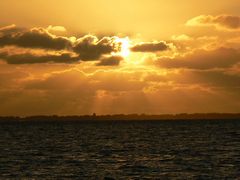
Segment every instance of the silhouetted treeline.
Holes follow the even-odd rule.
[[[53,121],[124,121],[137,120],[141,121],[146,120],[240,120],[240,113],[231,114],[229,113],[210,113],[202,114],[204,113],[188,114],[167,114],[159,115],[131,114],[126,115],[122,114],[110,115],[97,115],[94,113],[93,115],[71,116],[59,116],[55,115],[51,116],[39,116],[19,117],[15,117],[11,116],[7,117],[0,117],[0,121]]]

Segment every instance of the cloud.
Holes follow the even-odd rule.
[[[159,42],[145,42],[137,44],[131,47],[131,51],[136,52],[154,52],[165,51],[169,49],[170,49],[170,45],[165,42],[161,41]]]
[[[78,39],[73,48],[74,52],[79,54],[79,57],[84,61],[98,60],[99,59],[104,55],[110,54],[114,52],[119,52],[121,49],[121,43],[119,43],[116,41],[116,37],[103,37],[103,38],[99,40],[96,36],[91,35],[87,35],[83,37],[79,39]]]
[[[0,114],[32,115],[47,114],[67,114],[71,112],[70,114],[79,114],[77,113],[85,114],[83,113],[90,114],[91,112],[91,108],[95,93],[95,89],[91,89],[91,85],[87,79],[85,75],[79,72],[71,71],[72,72],[52,73],[47,77],[40,76],[39,78],[33,78],[27,79],[18,84],[18,86],[14,88],[5,90],[0,88],[0,96],[1,102],[0,107]],[[17,72],[15,75],[18,76]],[[25,90],[20,90],[23,88]]]
[[[11,55],[5,52],[1,52],[3,53],[0,53],[0,59],[2,59],[5,61],[9,64],[28,64],[47,63],[69,63],[78,62],[79,60],[79,58],[69,53],[65,53],[58,55],[36,55],[28,53],[22,54],[17,54]]]
[[[71,47],[71,43],[67,38],[53,35],[43,28],[34,28],[29,31],[26,31],[8,34],[4,34],[4,35],[0,37],[0,46],[15,46],[27,48],[40,48],[45,49],[60,50],[67,49]]]
[[[185,34],[180,34],[182,35],[173,35],[171,38],[172,40],[177,41],[192,41],[193,39],[193,38]]]
[[[14,33],[19,31],[22,30],[15,25],[15,24],[13,24],[3,27],[0,28],[0,36],[1,34],[5,34]]]
[[[54,32],[66,32],[67,31],[65,27],[61,26],[53,26],[51,25],[47,27],[47,29],[50,33],[51,31]]]
[[[239,62],[240,62],[240,50],[231,48],[220,48],[213,50],[209,51],[205,50],[197,50],[190,54],[185,55],[184,57],[166,58],[160,58],[154,62],[158,65],[165,68],[178,68],[199,69],[204,69],[221,68],[225,68],[230,67]]]
[[[145,69],[133,71],[105,70],[99,70],[92,73],[82,72],[86,69],[71,68],[53,72],[48,70],[41,74],[37,73],[38,66],[32,67],[31,71],[27,74],[21,74],[20,71],[26,71],[25,66],[24,68],[18,67],[15,70],[12,65],[8,73],[1,73],[1,79],[4,83],[0,87],[0,115],[28,115],[51,114],[67,115],[86,114],[91,114],[95,111],[97,114],[128,113],[170,113],[193,112],[238,112],[240,105],[239,100],[240,96],[239,91],[240,78],[239,75],[230,75],[220,71],[211,70],[207,71],[198,70],[168,71],[166,75],[160,71],[149,71]],[[45,65],[43,69],[51,65]],[[11,83],[6,85],[6,82]]]
[[[86,93],[89,89],[90,91],[91,81],[87,75],[81,71],[76,69],[67,69],[69,70],[58,71],[49,73],[45,78],[35,79],[33,79],[27,82],[25,85],[27,89],[32,89],[51,90],[59,90],[57,89],[65,90],[78,89],[78,90],[82,89],[82,91],[86,91]],[[83,88],[85,86],[89,88],[88,90]]]
[[[192,84],[206,86],[204,87],[215,89],[226,89],[230,91],[235,91],[240,88],[240,76],[236,74],[231,74],[224,70],[196,70],[186,69],[176,74],[170,75],[168,76],[169,80],[173,80],[175,83],[182,84],[186,84],[190,85]]]
[[[123,59],[123,57],[119,56],[112,56],[108,57],[105,57],[101,59],[99,63],[97,63],[97,66],[118,66]]]
[[[208,15],[201,15],[196,17],[195,17],[187,21],[186,25],[189,26],[214,26],[219,29],[232,30],[239,30],[240,28],[240,16],[226,15],[220,15],[216,16]]]
[[[29,30],[22,29],[18,29],[15,25],[10,25],[0,29],[0,47],[12,46],[21,48],[30,49],[39,49],[47,51],[51,50],[52,51],[58,52],[67,50],[69,52],[77,54],[78,56],[77,60],[88,61],[97,61],[101,60],[104,56],[121,51],[121,42],[117,41],[118,37],[109,37],[107,36],[100,39],[96,36],[92,35],[86,35],[80,38],[73,37],[67,38],[69,37],[60,36],[51,34],[50,31],[59,32],[63,32],[67,30],[61,26],[50,26],[46,29],[42,28],[33,28]],[[76,58],[64,55],[58,56],[50,56],[48,55],[40,57],[22,53],[22,55],[16,55],[12,56],[6,55],[4,57],[2,53],[2,58],[6,58],[8,63],[32,63],[39,62],[37,63],[50,62],[70,62],[66,59],[74,60],[75,62]],[[103,60],[105,65],[108,60]],[[33,58],[32,62],[29,58]],[[20,58],[25,58],[21,61]],[[117,63],[117,61],[114,62]]]
[[[7,89],[9,90],[13,88],[13,89],[16,88],[17,85],[21,84],[21,80],[28,77],[30,75],[26,72],[21,70],[18,70],[14,71],[8,71],[4,72],[4,71],[2,72],[1,70],[0,75],[0,91],[3,87],[3,89]]]

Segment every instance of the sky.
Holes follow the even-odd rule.
[[[190,0],[171,0],[167,1],[157,0],[86,0],[30,0],[1,0],[0,5],[0,116],[62,115],[109,114],[143,114],[208,113],[240,113],[240,5],[239,0],[204,0],[200,1]]]

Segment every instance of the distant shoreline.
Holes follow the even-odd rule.
[[[7,121],[21,121],[19,122],[26,121],[78,121],[145,121],[149,121],[180,120],[240,120],[240,113],[197,113],[193,114],[171,114],[153,115],[149,115],[141,114],[143,115],[135,114],[130,114],[126,115],[122,114],[110,115],[97,115],[95,114],[91,115],[69,116],[60,116],[56,115],[48,116],[41,116],[43,115],[37,116],[18,117],[16,116],[4,116],[0,117],[0,122]]]

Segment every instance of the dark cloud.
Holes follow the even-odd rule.
[[[67,38],[63,37],[58,37],[51,34],[46,30],[42,28],[35,28],[28,31],[20,32],[8,34],[3,34],[5,35],[0,36],[0,46],[6,46],[10,45],[27,48],[38,48],[47,49],[60,50],[67,49],[71,47],[71,43]]]
[[[165,42],[161,41],[163,42],[146,42],[137,44],[132,47],[131,46],[131,51],[138,52],[155,52],[164,51],[170,49],[169,45]]]
[[[73,63],[79,61],[79,59],[78,57],[74,57],[69,53],[65,53],[58,55],[41,55],[25,54],[21,54],[9,55],[8,53],[4,52],[2,53],[0,53],[0,58],[7,62],[9,64],[28,64],[45,63]]]
[[[78,56],[78,58],[74,57],[73,59],[69,54],[57,55],[51,55],[37,56],[29,54],[15,55],[10,56],[3,53],[1,55],[8,63],[15,64],[29,63],[58,62],[66,62],[66,63],[78,60],[87,61],[95,61],[100,60],[106,55],[110,56],[113,52],[117,52],[121,51],[121,42],[117,41],[118,37],[103,37],[99,40],[98,37],[91,35],[87,35],[82,37],[78,39],[74,38],[71,39],[66,37],[54,35],[49,32],[49,28],[46,29],[42,28],[35,28],[28,30],[18,28],[14,25],[10,25],[2,28],[0,28],[0,47],[13,46],[23,48],[33,49],[52,50],[56,51],[67,50],[72,53],[76,53]],[[59,28],[63,29],[65,27],[50,27],[53,28]],[[112,59],[111,63],[116,64],[119,62],[115,61],[114,63]],[[103,60],[104,65],[107,62],[106,60]]]
[[[201,15],[189,20],[187,23],[187,25],[192,26],[198,26],[211,25],[215,26],[220,27],[231,30],[240,29],[240,16],[226,15],[210,16],[212,15]]]
[[[172,59],[170,58],[162,58],[157,60],[156,63],[158,65],[165,68],[179,68],[200,69],[204,69],[221,68],[225,68],[230,67],[239,62],[240,62],[240,51],[235,49],[229,48],[221,48],[214,50],[210,51],[202,50],[198,50],[190,54],[183,57],[177,57]]]
[[[109,57],[106,57],[101,59],[99,63],[97,63],[97,66],[118,66],[120,63],[122,59],[123,61],[123,57],[119,56],[113,56]]]
[[[81,60],[85,61],[96,60],[100,59],[102,56],[103,55],[111,54],[112,52],[116,52],[120,51],[121,45],[121,44],[116,42],[114,38],[115,37],[105,37],[100,40],[99,41],[97,37],[91,35],[87,35],[82,38],[79,39],[73,48],[74,52],[78,53]]]
[[[239,75],[231,74],[223,70],[185,70],[180,73],[179,74],[168,77],[168,78],[173,80],[175,82],[181,84],[193,84],[204,85],[207,87],[212,88],[216,88],[227,89],[231,88],[231,90],[240,88],[240,77]]]
[[[233,29],[237,29],[240,28],[240,16],[232,16],[228,15],[225,15],[221,16],[217,16],[214,20],[213,22],[223,26],[227,28]]]

